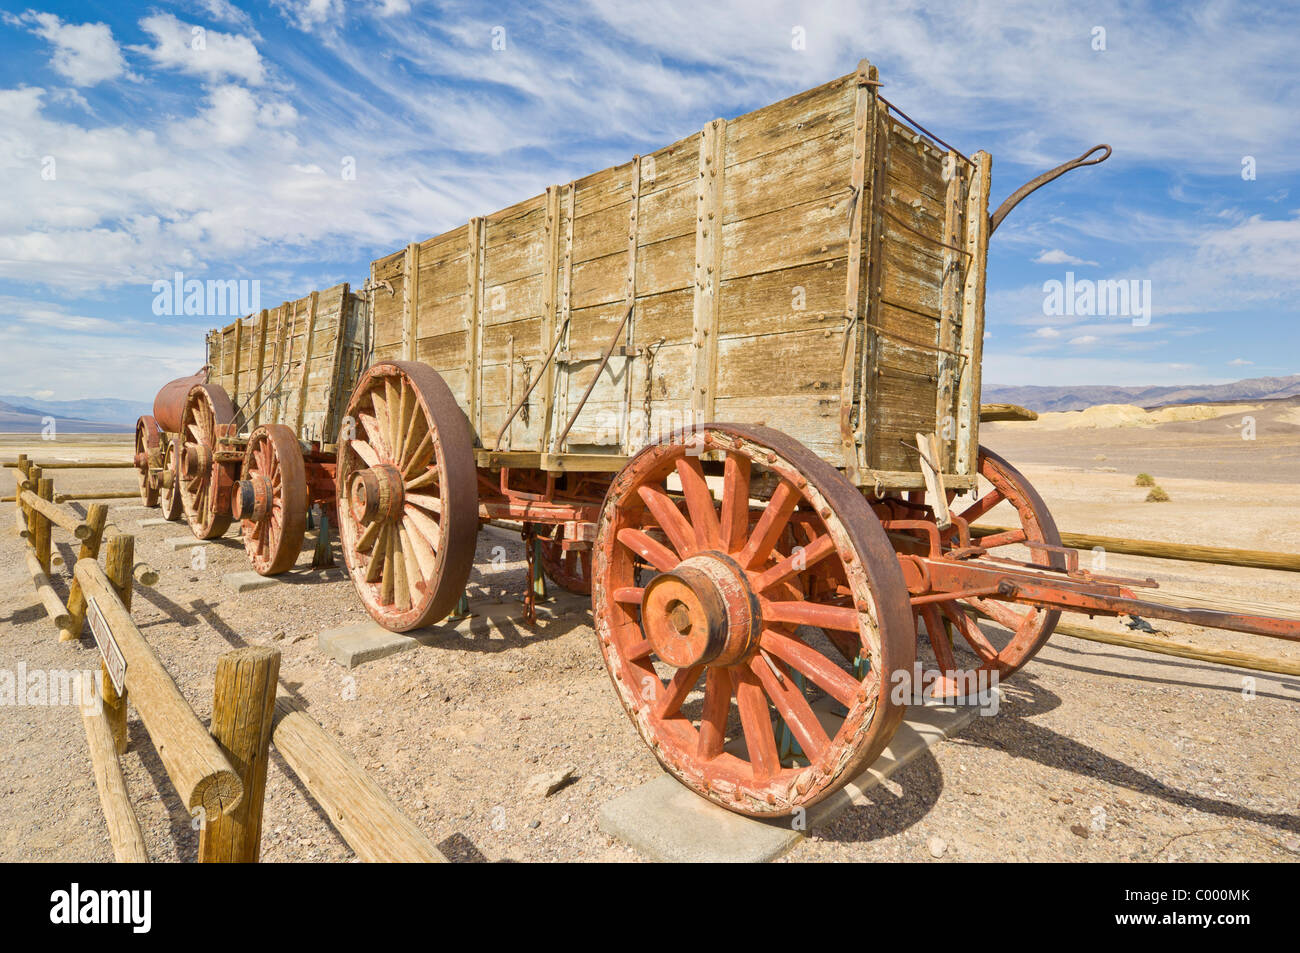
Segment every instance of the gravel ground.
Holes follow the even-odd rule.
[[[598,806],[660,771],[615,700],[590,629],[586,600],[560,593],[534,630],[519,623],[524,566],[518,536],[489,526],[481,534],[470,596],[474,618],[423,637],[421,648],[347,671],[315,649],[318,631],[367,618],[348,581],[309,572],[306,555],[284,584],[239,595],[221,586],[222,574],[248,569],[240,542],[231,537],[205,546],[205,567],[193,569],[191,552],[170,550],[165,541],[189,533],[182,524],[139,528],[155,511],[115,504],[109,519],[137,539],[137,556],[162,572],[158,586],[135,592],[135,618],[201,718],[209,716],[216,659],[234,646],[271,643],[282,650],[281,690],[300,700],[449,856],[461,861],[636,860],[635,854],[597,829]],[[1248,672],[1057,636],[1026,669],[1005,685],[1002,708],[935,748],[796,848],[786,860],[1295,860],[1300,858],[1300,814],[1291,749],[1300,733],[1300,678]],[[1295,484],[1218,482],[1196,471],[1200,434],[1182,433],[1186,464],[1175,478],[1157,474],[1173,502],[1144,505],[1128,473],[1053,458],[1051,432],[1033,455],[1007,450],[1042,491],[1064,529],[1297,551],[1300,546]],[[67,707],[0,707],[0,860],[112,860],[77,710]],[[0,670],[92,669],[98,662],[92,641],[60,645],[29,586],[9,504],[0,504]],[[262,858],[268,861],[346,861],[354,856],[274,752],[267,787]],[[124,770],[154,860],[192,860],[198,840],[134,711]],[[1300,580],[1289,574],[1111,557],[1108,572],[1152,574],[1164,587],[1293,606],[1300,602]],[[0,456],[122,458],[125,446],[62,439],[57,447],[0,437]],[[1197,642],[1300,660],[1296,646],[1231,634],[1197,632]],[[134,485],[129,471],[56,472],[59,490]],[[547,798],[526,791],[530,777],[571,768],[575,780]],[[1156,624],[1179,641],[1190,637],[1180,626]],[[1104,455],[1107,433],[1093,433],[1097,454]],[[65,561],[75,555],[56,529]]]

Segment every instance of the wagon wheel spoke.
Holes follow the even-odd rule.
[[[1003,601],[972,597],[965,601],[974,608],[989,617],[994,621],[1014,632],[1020,628],[1029,617],[1041,611],[1037,609],[1016,610]]]
[[[959,517],[969,523],[975,522],[1006,498],[997,487],[993,487],[990,491],[982,496],[972,505],[959,514]]]
[[[618,541],[661,571],[668,571],[674,568],[679,561],[673,552],[639,529],[627,528],[618,532]]]
[[[723,549],[729,553],[736,553],[741,549],[749,535],[751,460],[747,457],[734,452],[726,455],[724,466],[723,491],[720,520]]]
[[[939,604],[941,612],[951,622],[971,648],[982,661],[987,662],[995,658],[998,652],[979,628],[976,622],[956,603],[945,602]]]
[[[711,491],[707,484],[699,457],[683,457],[676,462],[676,471],[680,481],[690,517],[696,546],[700,549],[720,548],[722,544],[720,522]]]
[[[669,539],[678,556],[685,557],[694,553],[697,549],[695,533],[690,523],[666,492],[656,486],[642,486],[638,491],[656,522]]]
[[[756,676],[746,668],[738,668],[732,673],[737,682],[736,695],[744,736],[754,775],[760,779],[771,778],[780,768],[780,761],[768,709],[768,700]]]
[[[773,706],[786,724],[810,761],[819,762],[830,746],[830,738],[800,689],[786,672],[782,672],[770,658],[761,653],[750,661],[750,669],[757,677]]]
[[[664,691],[660,694],[655,710],[655,716],[661,719],[677,715],[680,711],[681,706],[704,672],[704,665],[678,669],[670,679]]]
[[[855,704],[863,688],[862,683],[818,651],[795,637],[786,635],[769,628],[763,631],[761,646],[772,655],[806,676],[829,695],[848,708]]]
[[[769,555],[786,526],[800,498],[798,491],[784,478],[777,487],[741,551],[738,560],[744,568],[750,569],[760,564]]]
[[[701,760],[708,761],[718,756],[723,749],[733,690],[731,675],[726,668],[712,667],[707,670],[705,684],[705,696],[698,733],[697,754]]]

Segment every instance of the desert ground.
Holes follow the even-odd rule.
[[[160,570],[157,586],[136,589],[134,617],[201,718],[209,714],[216,659],[234,646],[268,644],[281,648],[281,691],[295,697],[343,744],[447,855],[458,861],[636,861],[639,856],[598,829],[599,805],[661,772],[614,698],[592,631],[587,601],[554,588],[537,626],[522,625],[523,553],[517,534],[490,526],[480,534],[469,621],[425,632],[419,648],[347,671],[317,650],[317,632],[367,618],[346,577],[309,571],[307,553],[282,585],[239,595],[221,585],[222,574],[248,569],[241,542],[233,536],[207,544],[203,568],[165,542],[189,532],[182,523],[141,529],[137,522],[157,513],[116,499],[109,518],[119,531],[136,535],[136,557]],[[1300,679],[1129,650],[1057,634],[1029,666],[1002,685],[1004,703],[870,792],[867,801],[812,832],[785,861],[947,861],[984,860],[1297,861],[1300,857],[1300,798],[1294,749],[1300,733]],[[984,425],[982,440],[1020,467],[1041,492],[1062,530],[1290,552],[1300,551],[1300,422],[1295,401],[1231,408],[1206,419],[1087,426],[1046,423]],[[111,861],[112,855],[76,708],[0,706],[0,861]],[[0,670],[98,667],[93,641],[60,644],[30,585],[9,503],[0,504]],[[354,856],[273,749],[264,820],[264,861],[349,861]],[[1293,609],[1300,603],[1300,574],[1111,556],[1106,572],[1154,578],[1163,589]],[[152,859],[191,860],[198,840],[134,711],[124,768]],[[130,438],[65,437],[49,443],[28,435],[0,438],[0,459],[125,459]],[[1156,622],[1161,637],[1300,661],[1300,645]],[[132,470],[55,471],[59,491],[135,487]],[[526,791],[530,777],[569,768],[576,780],[548,797]],[[64,593],[75,552],[56,528],[61,566],[54,585]],[[1149,504],[1134,478],[1149,472],[1171,500]],[[1115,632],[1127,632],[1118,620],[1071,619]],[[1253,417],[1254,439],[1241,439],[1246,416]]]

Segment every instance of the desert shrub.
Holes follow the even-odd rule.
[[[1171,500],[1169,496],[1160,486],[1154,486],[1145,498],[1145,502],[1166,502]]]
[[[1156,485],[1153,477],[1149,474],[1144,472],[1137,475],[1135,481],[1135,486],[1142,487],[1151,487]]]

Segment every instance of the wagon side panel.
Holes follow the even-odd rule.
[[[846,280],[855,191],[852,182],[855,88],[849,76],[718,126],[713,135],[726,141],[713,147],[724,157],[717,191],[721,246],[716,278],[707,259],[696,267],[705,300],[696,313],[694,400],[702,419],[759,421],[791,434],[823,458],[840,465],[840,386],[846,325]],[[710,156],[702,154],[701,208],[709,207]],[[699,251],[708,255],[707,213],[700,225]],[[708,300],[710,280],[716,281],[716,301]]]
[[[494,447],[500,434],[502,450],[540,450],[543,426],[536,392],[531,397],[512,422],[507,434],[502,432],[507,417],[539,371],[550,344],[543,321],[548,232],[548,197],[543,193],[481,221],[480,249],[481,295],[478,341],[476,427],[484,446]]]

